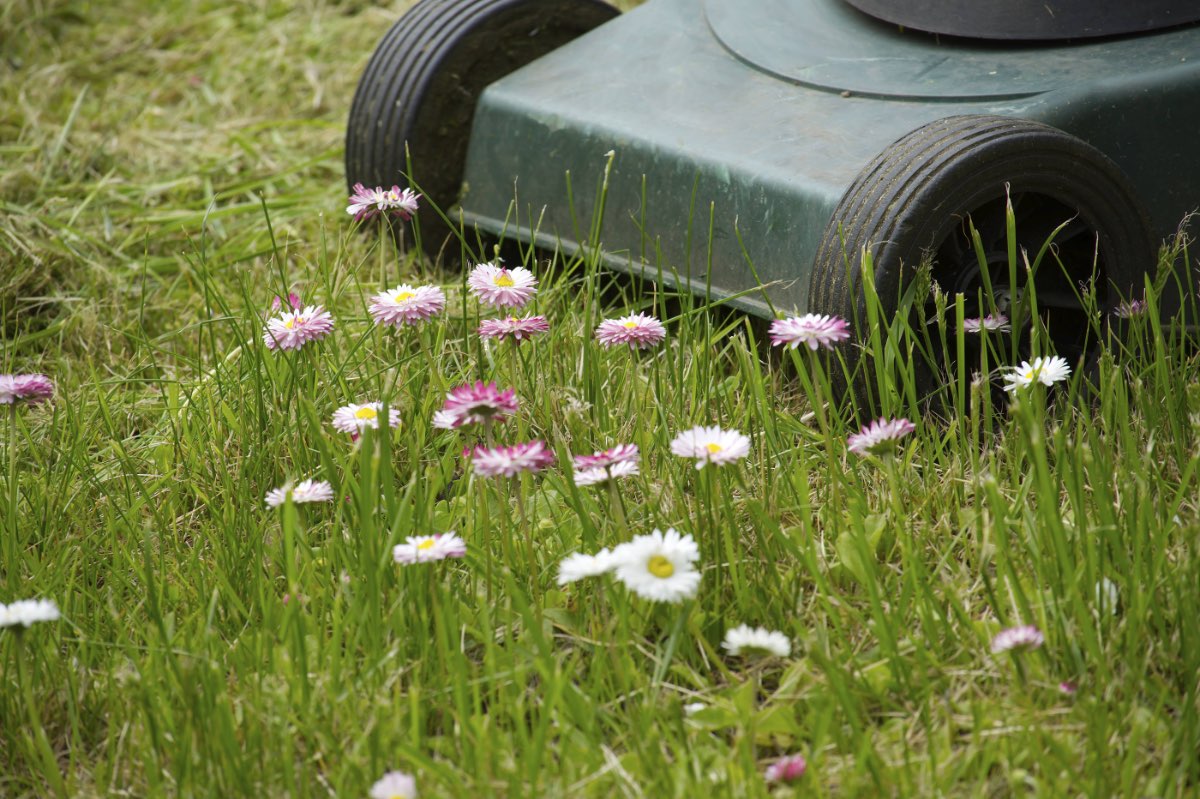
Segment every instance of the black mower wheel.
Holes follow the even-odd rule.
[[[620,12],[601,0],[421,0],[391,27],[375,50],[357,86],[348,121],[345,148],[347,186],[360,182],[369,186],[405,184],[411,157],[412,177],[428,199],[447,212],[460,195],[470,132],[477,100],[486,86],[616,16]],[[451,232],[433,212],[421,215],[422,244],[428,254],[436,258]]]
[[[933,278],[948,294],[963,293],[969,316],[988,312],[975,306],[979,288],[985,284],[969,234],[968,218],[982,237],[993,292],[1012,292],[1007,264],[1006,198],[1013,204],[1017,245],[1034,257],[1055,228],[1067,223],[1054,237],[1055,252],[1062,265],[1043,263],[1034,281],[1039,309],[1058,352],[1071,359],[1082,356],[1089,326],[1078,292],[1095,272],[1098,307],[1109,311],[1141,285],[1143,274],[1153,267],[1156,248],[1146,212],[1126,177],[1108,157],[1082,140],[1050,126],[1026,120],[992,116],[957,116],[939,120],[914,130],[883,150],[857,177],[842,198],[824,232],[811,276],[809,305],[812,312],[840,315],[854,323],[861,337],[866,318],[861,269],[863,248],[872,254],[874,280],[883,308],[896,308],[905,279],[911,277],[924,257],[931,257]]]

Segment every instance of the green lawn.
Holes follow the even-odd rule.
[[[889,458],[850,453],[846,438],[877,414],[823,399],[859,346],[845,341],[830,354],[770,347],[763,325],[696,300],[610,276],[593,260],[542,252],[524,254],[540,285],[528,312],[546,316],[550,331],[520,345],[482,343],[475,330],[491,313],[466,293],[464,275],[396,254],[347,215],[341,139],[354,85],[376,42],[401,11],[358,0],[194,2],[14,0],[0,9],[0,373],[46,373],[56,385],[51,403],[0,405],[0,602],[44,597],[61,608],[59,621],[0,629],[0,796],[362,797],[390,769],[414,774],[421,797],[1200,796],[1200,508],[1200,366],[1194,334],[1149,312],[1118,325],[1093,314],[1100,361],[1054,386],[999,392],[1010,349],[993,333],[987,375],[967,363],[943,383],[933,414],[922,415],[912,361],[954,345],[954,297],[941,325],[912,330],[902,312],[865,346],[879,410],[917,425]],[[671,527],[695,537],[701,579],[694,599],[653,603],[609,575],[558,585],[560,561]],[[443,431],[430,423],[452,387],[480,379],[515,389],[521,407],[505,424]],[[272,297],[290,290],[333,313],[333,334],[292,352],[263,344]],[[546,440],[558,464],[514,479],[478,477],[461,451],[490,437],[499,443]],[[392,331],[371,321],[370,296],[404,282],[441,286],[448,306],[426,324]],[[670,449],[677,434],[711,424],[749,436],[746,458],[700,469]],[[640,447],[640,473],[606,488],[575,486],[569,458],[624,443]],[[600,347],[592,333],[601,320],[641,311],[664,321],[667,341],[646,351]],[[330,424],[339,406],[378,400],[401,412],[399,428],[353,441]],[[466,541],[466,557],[400,566],[391,551],[408,537],[451,531]],[[721,647],[726,631],[742,623],[782,632],[792,648],[786,657],[734,657]],[[267,508],[268,491],[306,477],[331,482],[335,501]],[[1037,625],[1045,644],[1023,653],[992,653],[993,635],[1017,624]],[[766,767],[794,752],[807,758],[807,773],[788,785],[764,781]],[[1163,269],[1189,265],[1180,242],[1163,253]]]

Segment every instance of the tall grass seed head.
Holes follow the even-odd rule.
[[[671,452],[678,456],[696,460],[695,468],[699,470],[709,464],[721,466],[733,463],[747,456],[750,450],[750,439],[739,431],[725,430],[716,426],[698,426],[678,434],[671,444]]]
[[[662,342],[666,336],[666,329],[659,320],[643,312],[601,322],[594,332],[597,343],[607,347],[627,345],[632,349],[647,349]]]
[[[694,567],[699,558],[698,546],[691,535],[684,535],[671,528],[664,532],[655,529],[651,534],[639,536],[614,548],[612,555],[615,566],[615,576],[628,590],[651,601],[677,603],[696,595],[702,575]]]
[[[486,263],[475,266],[467,280],[468,288],[483,304],[498,308],[510,307],[518,308],[526,305],[536,292],[537,280],[531,272],[523,267],[507,268],[495,263]]]

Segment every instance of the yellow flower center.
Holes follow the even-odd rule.
[[[368,420],[375,419],[378,415],[376,409],[369,407],[363,407],[355,412],[355,417],[359,419]]]
[[[661,555],[653,555],[649,560],[647,566],[648,571],[656,577],[663,579],[671,577],[675,570],[673,563],[667,558]]]
[[[496,286],[503,287],[511,287],[514,285],[514,281],[507,272],[503,272],[496,277],[494,282]]]
[[[295,325],[302,324],[306,321],[303,317],[293,317],[295,318],[288,319],[284,326],[288,329],[294,329]]]
[[[399,291],[392,296],[393,302],[397,303],[404,302],[411,299],[416,296],[414,292],[403,291]]]
[[[430,538],[423,541],[417,545],[417,550],[426,550],[431,549],[434,545],[434,539]]]
[[[1024,378],[1030,381],[1036,379],[1039,370],[1034,369],[1030,369],[1025,373]]]
[[[518,319],[514,316],[510,316],[508,319],[509,324],[510,323],[517,323]]]
[[[637,327],[637,323],[633,321],[627,321],[622,324],[627,329],[633,329]]]
[[[719,452],[724,448],[722,446],[716,443],[709,443],[705,447],[709,454],[715,454]]]

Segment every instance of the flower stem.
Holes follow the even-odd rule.
[[[9,492],[7,507],[7,514],[10,524],[10,528],[6,537],[8,553],[6,558],[8,566],[6,570],[9,588],[14,591],[18,588],[21,570],[19,556],[20,547],[18,541],[18,491],[16,445],[17,406],[15,402],[10,405],[9,411],[7,447],[8,451],[8,464],[7,481]]]
[[[24,664],[23,629],[16,632],[16,656],[17,676],[29,721],[29,725],[37,752],[42,761],[43,774],[51,786],[53,793],[61,797],[67,797],[68,793],[59,766],[44,729],[31,684],[27,677]]]

